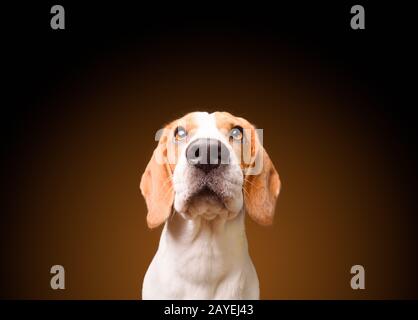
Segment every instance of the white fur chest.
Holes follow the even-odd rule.
[[[259,288],[258,279],[253,265],[249,256],[244,227],[244,213],[232,220],[226,220],[219,217],[211,221],[207,221],[199,217],[192,220],[186,220],[176,215],[165,224],[161,237],[159,247],[149,268],[144,279],[142,295],[143,299],[259,299]]]

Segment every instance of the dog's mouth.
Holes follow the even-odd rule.
[[[205,185],[200,189],[198,190],[190,196],[189,201],[192,201],[197,198],[202,199],[207,199],[209,200],[218,202],[223,203],[224,201],[220,194],[209,187],[210,186]]]
[[[188,198],[185,212],[187,212],[187,215],[192,217],[201,216],[207,220],[211,220],[219,216],[226,216],[228,212],[227,208],[226,203],[219,194],[208,186],[206,185],[194,193]]]

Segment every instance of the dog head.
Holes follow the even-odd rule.
[[[276,201],[281,187],[279,176],[267,153],[264,149],[254,126],[244,119],[225,112],[217,112],[210,114],[203,112],[193,112],[167,125],[158,134],[158,143],[142,177],[140,187],[148,207],[147,222],[150,228],[157,227],[167,219],[174,210],[186,219],[192,219],[199,216],[208,220],[221,216],[231,220],[244,210],[259,224],[268,225],[272,223]]]

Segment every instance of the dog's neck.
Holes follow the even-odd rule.
[[[193,264],[197,267],[192,269],[198,271],[198,275],[184,275],[187,277],[199,276],[206,277],[210,274],[214,277],[219,276],[228,270],[234,270],[234,265],[242,266],[242,260],[248,258],[248,248],[245,230],[245,216],[243,211],[234,218],[228,221],[225,217],[218,217],[212,220],[207,220],[201,217],[197,217],[193,219],[186,220],[179,214],[175,214],[167,220],[161,236],[159,250],[165,252],[175,260],[180,272],[182,268],[183,264]],[[184,270],[191,270],[189,267]]]
[[[249,254],[245,230],[245,215],[243,210],[236,217],[229,219],[220,215],[211,221],[201,217],[186,220],[183,215],[177,213],[170,217],[166,222],[161,235],[160,242],[157,252],[147,272],[144,282],[143,295],[145,299],[155,298],[178,299],[259,299],[259,282]]]
[[[186,219],[176,213],[167,220],[166,227],[167,236],[171,238],[170,240],[180,244],[180,243],[189,244],[196,241],[201,237],[210,236],[215,240],[217,238],[222,238],[229,231],[243,233],[245,232],[244,219],[244,213],[240,212],[234,219],[228,219],[224,216],[218,216],[212,220],[208,220],[202,217],[198,216],[192,219]]]

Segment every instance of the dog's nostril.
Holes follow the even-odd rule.
[[[197,148],[194,155],[195,155],[196,158],[198,158],[200,154],[199,149],[200,148]]]

